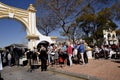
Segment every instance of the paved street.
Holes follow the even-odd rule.
[[[99,60],[89,60],[89,63],[84,65],[76,64],[74,64],[74,65],[70,67],[71,66],[66,66],[62,68],[61,68],[57,66],[50,67],[49,65],[48,69],[50,70],[41,72],[40,69],[36,69],[35,71],[31,72],[27,72],[27,67],[22,66],[18,67],[14,67],[14,65],[12,68],[6,67],[4,67],[4,70],[2,72],[2,76],[4,79],[5,80],[84,80],[86,79],[91,80],[120,80],[120,62],[119,58],[118,60],[112,59],[114,60],[97,59]],[[86,78],[84,79],[82,78]]]
[[[82,65],[78,64],[74,64],[74,65],[70,67],[68,66],[61,68],[55,68],[54,71],[60,72],[68,74],[68,71],[71,76],[71,74],[75,76],[76,76],[76,75],[83,78],[87,78],[89,80],[120,80],[120,59],[101,59],[93,60],[95,59],[90,59],[88,64]]]
[[[55,73],[50,71],[45,71],[41,72],[40,69],[36,69],[35,71],[31,72],[27,72],[27,68],[25,67],[19,66],[21,67],[14,67],[8,68],[10,67],[4,67],[4,70],[2,72],[2,78],[4,78],[4,80],[83,80],[83,79],[72,77],[62,74]]]

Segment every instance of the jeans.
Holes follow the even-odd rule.
[[[8,66],[11,66],[11,60],[8,60]]]

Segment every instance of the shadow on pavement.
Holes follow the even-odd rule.
[[[119,61],[117,60],[111,62],[120,63],[120,59]]]
[[[111,62],[120,63],[120,60],[115,60]],[[120,68],[120,66],[117,67]]]

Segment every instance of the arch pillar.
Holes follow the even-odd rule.
[[[33,7],[31,3],[30,5],[27,10],[28,10],[29,14],[29,24],[28,22],[30,30],[30,35],[29,33],[26,37],[28,40],[28,48],[32,50],[34,49],[35,46],[36,48],[36,40],[39,40],[39,37],[36,32],[37,32],[36,23],[36,11],[34,7]]]

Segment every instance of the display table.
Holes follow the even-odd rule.
[[[27,65],[28,60],[26,59],[28,58],[20,58],[19,61],[19,65]]]

